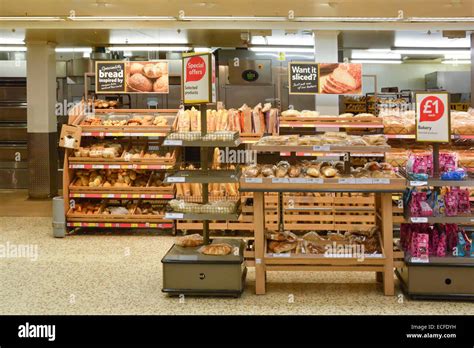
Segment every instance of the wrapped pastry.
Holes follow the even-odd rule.
[[[276,166],[275,175],[277,178],[281,178],[285,177],[288,173],[290,166],[290,164],[286,161],[280,161]]]
[[[274,176],[277,169],[274,165],[264,165],[263,167],[262,165],[261,174],[265,177],[272,177]]]
[[[379,134],[375,135],[365,135],[361,138],[368,144],[374,146],[382,146],[387,144],[386,139],[386,137],[382,134]]]
[[[325,254],[326,250],[325,246],[319,245],[310,241],[305,240],[305,245],[306,253],[309,254]]]
[[[289,177],[294,178],[299,177],[301,173],[301,167],[299,166],[290,166],[288,173]]]
[[[338,172],[335,168],[328,166],[326,166],[320,169],[321,173],[324,177],[329,178],[335,177],[338,173]]]
[[[231,253],[232,251],[232,246],[226,243],[217,243],[213,244],[207,245],[200,248],[200,252],[206,255],[227,255]]]
[[[271,241],[268,243],[268,247],[270,251],[277,254],[287,252],[297,248],[297,243],[295,242],[285,242]]]
[[[197,234],[190,234],[192,235],[188,235],[176,238],[175,243],[176,245],[184,247],[194,247],[199,246],[203,244],[203,238],[201,235]]]
[[[279,241],[294,242],[297,240],[297,236],[293,233],[288,231],[285,231],[283,232],[266,233],[266,236],[265,234],[266,239],[274,241]]]
[[[253,165],[245,168],[243,172],[244,177],[253,178],[258,177],[258,176],[260,173],[260,169],[258,165]]]
[[[313,166],[306,169],[306,174],[312,177],[318,178],[319,176],[320,178],[320,170],[316,167]]]
[[[304,235],[303,234],[303,239],[309,241],[322,241],[326,240],[326,239],[319,235],[317,232],[312,231],[310,232],[309,232]]]

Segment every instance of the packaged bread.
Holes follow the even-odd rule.
[[[279,254],[280,253],[284,253],[296,249],[298,243],[294,242],[286,242],[270,241],[268,244],[268,248],[271,252]]]
[[[200,248],[200,252],[206,255],[227,255],[231,253],[232,251],[232,246],[226,243],[215,243],[208,245],[207,245]]]
[[[192,235],[188,235],[176,238],[175,243],[176,245],[184,247],[194,247],[199,246],[203,244],[203,238],[201,235],[197,234],[190,234]]]
[[[265,235],[266,239],[276,241],[281,241],[294,242],[297,240],[297,236],[293,233],[289,231],[285,231],[283,232],[267,232]]]

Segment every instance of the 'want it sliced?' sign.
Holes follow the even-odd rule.
[[[304,62],[289,63],[289,94],[317,94],[319,91],[319,68],[318,63]]]

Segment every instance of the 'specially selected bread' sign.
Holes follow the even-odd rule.
[[[338,95],[347,94],[362,94],[362,68],[361,64],[347,63],[323,63],[301,62],[291,62],[288,67],[289,81],[289,94],[334,94]]]
[[[164,61],[135,61],[131,62],[117,61],[97,61],[95,70],[96,76],[96,93],[100,94],[135,93],[144,93],[165,94],[169,93],[169,83],[168,62]]]

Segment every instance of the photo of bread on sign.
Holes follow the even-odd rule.
[[[362,68],[361,64],[345,63],[331,63],[329,64],[319,64],[320,80],[320,93],[325,94],[362,94]]]
[[[168,63],[164,61],[143,61],[141,62],[127,62],[125,66],[126,72],[126,92],[133,93],[169,93]]]

